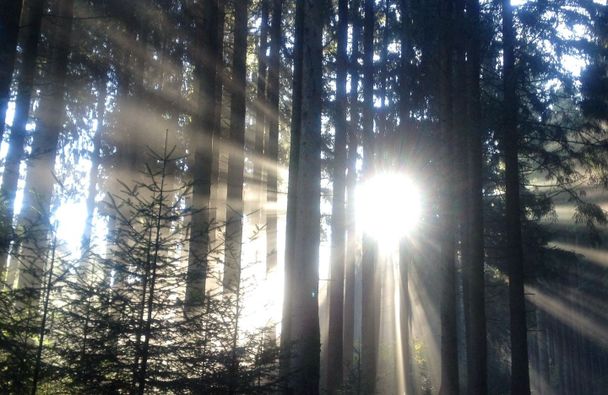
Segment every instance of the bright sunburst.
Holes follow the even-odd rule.
[[[410,178],[402,174],[396,173],[382,173],[374,176],[360,185],[357,191],[356,201],[357,215],[357,223],[361,230],[383,244],[388,244],[396,242],[415,228],[421,216],[421,196],[419,190]]]

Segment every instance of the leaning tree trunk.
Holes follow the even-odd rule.
[[[66,81],[70,49],[74,4],[74,0],[63,0],[58,5],[58,12],[52,39],[52,52],[47,91],[42,96],[40,104],[38,124],[33,138],[30,158],[28,162],[23,201],[24,210],[19,221],[25,227],[29,227],[34,233],[26,232],[27,237],[22,246],[22,254],[26,266],[19,275],[19,287],[33,290],[34,301],[38,299],[37,293],[45,263],[41,249],[45,252],[50,230],[50,219],[51,201],[54,184],[53,172],[55,165],[58,141],[62,130],[65,114],[64,98],[66,89]]]
[[[19,176],[19,169],[24,152],[26,135],[26,125],[29,117],[34,78],[35,74],[44,2],[43,0],[31,0],[25,12],[27,16],[25,20],[27,25],[23,46],[23,59],[19,75],[14,117],[10,135],[8,152],[5,161],[0,195],[6,206],[5,216],[7,223],[12,224],[14,212],[14,204]],[[9,244],[5,242],[0,248],[0,280],[4,279],[3,275],[7,264]]]
[[[302,63],[302,93],[301,132],[298,150],[298,163],[307,164],[298,168],[295,181],[298,197],[295,206],[294,240],[290,268],[292,280],[289,311],[291,331],[290,338],[293,343],[290,361],[290,373],[287,384],[289,393],[314,395],[319,393],[320,337],[318,299],[318,285],[320,226],[321,124],[322,69],[322,10],[325,3],[323,0],[303,0]]]
[[[343,336],[344,281],[346,228],[345,194],[346,190],[346,151],[347,135],[346,112],[347,99],[346,92],[348,21],[348,0],[339,0],[338,7],[338,37],[336,63],[335,137],[334,150],[333,185],[331,236],[331,279],[329,287],[329,327],[327,351],[327,390],[328,394],[334,394],[342,384]]]
[[[506,232],[507,243],[506,247],[509,282],[511,358],[511,395],[525,395],[530,393],[530,384],[528,362],[527,329],[524,287],[524,268],[522,244],[521,223],[520,182],[518,156],[518,145],[519,139],[517,121],[518,104],[517,100],[514,47],[515,43],[515,35],[513,23],[512,7],[509,0],[503,0],[503,41],[504,71],[503,140],[505,167]]]
[[[10,87],[15,64],[18,37],[19,35],[19,24],[23,0],[9,0],[4,2],[0,7],[0,37],[4,37],[0,42],[0,142],[4,134],[6,113],[10,96]]]
[[[218,5],[217,0],[205,0],[196,7],[197,16],[196,25],[197,37],[200,41],[201,50],[195,53],[195,78],[199,85],[198,110],[194,117],[192,141],[194,154],[193,173],[191,231],[189,257],[186,285],[186,305],[190,308],[202,308],[205,295],[209,248],[209,235],[212,219],[210,215],[210,201],[214,143],[214,137],[217,128],[215,114],[217,87],[216,81],[217,65],[219,61],[218,34]]]

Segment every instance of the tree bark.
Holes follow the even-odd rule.
[[[270,0],[260,0],[260,27],[258,49],[257,57],[258,59],[255,113],[254,138],[253,179],[253,183],[255,194],[257,212],[255,213],[256,221],[261,228],[264,224],[263,195],[264,153],[264,143],[267,126],[267,109],[268,101],[267,92],[268,60],[267,53],[268,45]]]
[[[218,5],[217,0],[205,0],[194,9],[197,14],[196,26],[197,36],[200,41],[201,50],[195,54],[195,80],[199,83],[198,113],[194,117],[192,142],[194,151],[192,201],[193,213],[191,217],[191,232],[185,303],[189,307],[201,308],[205,297],[209,247],[209,235],[212,219],[210,215],[210,200],[214,142],[214,137],[217,127],[215,121],[217,65],[219,61],[218,34]]]
[[[441,304],[440,308],[441,320],[441,385],[439,393],[443,395],[457,395],[459,391],[456,306],[457,300],[455,274],[456,267],[455,252],[455,245],[456,217],[454,199],[456,191],[453,185],[452,177],[458,176],[453,171],[453,165],[455,158],[454,150],[456,139],[453,130],[453,82],[452,78],[453,56],[453,44],[452,40],[453,28],[453,0],[442,0],[440,6],[440,55],[439,74],[440,124],[442,161],[440,165],[442,174],[440,200],[440,250]]]
[[[520,182],[518,154],[519,137],[518,132],[518,121],[517,84],[515,70],[515,56],[514,52],[515,36],[513,22],[512,7],[509,0],[503,0],[502,6],[503,26],[503,60],[504,66],[503,85],[504,97],[503,112],[504,116],[503,125],[503,143],[505,166],[506,234],[507,243],[506,248],[509,283],[511,360],[511,395],[525,395],[530,394],[530,385],[528,359],[526,308],[524,290],[524,269],[521,228]]]
[[[400,9],[401,21],[399,32],[400,36],[401,52],[399,71],[399,123],[402,144],[406,169],[411,171],[414,161],[410,156],[415,152],[416,140],[410,115],[411,107],[411,85],[410,66],[412,58],[412,44],[411,7],[410,0],[400,0]],[[414,394],[414,385],[413,362],[411,349],[412,345],[411,335],[412,309],[409,293],[409,275],[413,261],[412,251],[404,239],[400,245],[399,261],[401,281],[400,314],[400,323],[401,351],[403,366],[402,374],[405,385],[405,394]]]
[[[467,52],[467,71],[468,99],[467,103],[468,131],[466,140],[467,174],[468,183],[465,195],[465,217],[468,223],[466,227],[468,243],[468,250],[463,267],[465,282],[468,286],[466,294],[469,298],[464,302],[468,312],[467,328],[467,385],[468,393],[474,395],[487,394],[487,353],[485,305],[484,250],[483,196],[482,169],[483,171],[480,89],[480,74],[481,70],[480,57],[480,25],[479,0],[466,0],[468,34],[469,38],[466,42]]]
[[[363,234],[362,267],[362,292],[363,298],[362,302],[361,355],[361,374],[362,392],[366,394],[375,392],[377,369],[377,346],[380,309],[376,280],[377,272],[377,260],[375,243],[369,235]],[[368,178],[373,174],[374,162],[374,104],[373,100],[374,78],[374,39],[375,13],[374,0],[364,0],[363,57],[363,116],[362,120],[364,157],[363,168],[364,177]]]
[[[346,214],[345,207],[347,152],[346,154],[347,135],[346,112],[347,103],[346,88],[347,59],[348,19],[348,0],[338,0],[338,13],[336,71],[335,131],[333,174],[333,187],[330,260],[331,268],[331,279],[329,289],[329,327],[327,351],[327,392],[334,395],[342,384],[343,340],[344,288],[344,280],[346,237]]]
[[[281,351],[280,360],[280,375],[283,380],[287,381],[289,375],[291,355],[293,340],[291,332],[292,322],[292,287],[295,282],[294,252],[297,242],[295,230],[296,226],[298,192],[297,177],[299,170],[299,150],[301,137],[303,62],[303,52],[304,10],[303,2],[299,1],[296,5],[295,23],[294,64],[292,92],[292,113],[291,117],[288,192],[286,227],[283,302],[280,347]],[[285,393],[288,389],[288,385],[285,385]]]
[[[5,125],[6,113],[10,96],[10,87],[15,64],[17,45],[19,33],[19,25],[23,1],[21,0],[6,0],[0,7],[0,37],[4,37],[0,42],[0,141],[2,141]]]
[[[359,130],[359,101],[358,97],[360,77],[358,63],[360,55],[359,50],[361,31],[360,0],[353,0],[351,4],[352,34],[352,50],[350,59],[349,72],[351,76],[350,101],[350,124],[348,130],[348,169],[346,182],[347,186],[347,240],[345,270],[344,293],[343,340],[343,355],[344,377],[352,376],[353,370],[354,344],[355,314],[355,269],[357,257],[357,237],[355,223],[355,200],[357,176],[356,168]]]
[[[50,230],[50,221],[51,201],[55,179],[53,175],[59,138],[62,131],[65,114],[65,100],[66,82],[71,41],[74,5],[74,0],[63,0],[57,6],[57,18],[52,38],[52,54],[48,82],[48,88],[41,98],[37,126],[33,138],[31,152],[28,162],[23,201],[23,211],[20,217],[20,223],[32,230],[22,247],[22,255],[28,255],[24,263],[30,267],[22,271],[19,276],[19,288],[39,289],[42,274],[45,264],[43,256],[39,249],[46,250],[47,240]]]
[[[81,254],[86,254],[90,248],[92,237],[93,226],[96,204],[96,199],[98,191],[97,186],[99,179],[99,167],[101,160],[101,148],[102,136],[104,131],[105,113],[107,94],[107,77],[104,70],[103,75],[99,76],[96,82],[97,98],[96,110],[97,126],[93,139],[93,149],[91,155],[91,168],[89,176],[89,184],[86,201],[87,211],[87,216],[81,241]]]
[[[226,249],[224,279],[224,289],[234,293],[240,280],[243,216],[244,151],[246,104],[246,73],[247,37],[247,14],[249,1],[234,2],[234,41],[230,114],[230,143],[231,148],[229,155],[227,189],[228,211],[226,229]]]
[[[301,130],[298,152],[298,162],[307,164],[299,167],[296,175],[296,188],[299,196],[295,204],[295,216],[293,254],[291,265],[293,280],[290,292],[291,338],[293,345],[290,362],[290,375],[288,379],[287,393],[315,395],[319,393],[320,343],[318,297],[318,270],[320,231],[321,111],[322,83],[322,30],[323,23],[322,12],[324,0],[303,0],[303,13],[302,94]]]
[[[279,106],[280,74],[280,53],[282,36],[281,30],[283,0],[273,0],[270,34],[271,39],[268,74],[268,88],[267,92],[268,102],[268,143],[266,157],[268,161],[267,180],[266,237],[267,237],[266,260],[267,273],[275,270],[277,263],[277,209],[278,165],[279,128],[280,110]]]
[[[14,117],[10,135],[8,152],[5,161],[0,195],[6,206],[5,216],[9,224],[13,223],[14,204],[19,176],[19,167],[23,158],[25,141],[27,133],[26,126],[29,117],[38,50],[44,2],[43,0],[30,0],[25,11],[27,29],[24,38],[23,58],[17,86],[17,93]],[[0,246],[0,279],[4,280],[4,274],[7,264],[9,244]]]

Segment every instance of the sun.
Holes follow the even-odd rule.
[[[397,242],[403,237],[407,236],[416,228],[421,216],[421,195],[418,188],[409,177],[400,173],[380,173],[360,184],[357,190],[355,206],[356,204],[357,226],[366,234],[372,237],[382,244],[392,244]]]

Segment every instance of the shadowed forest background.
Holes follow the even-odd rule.
[[[2,0],[0,7],[0,393],[13,394],[423,394],[602,395],[608,387],[608,9],[606,0]]]

